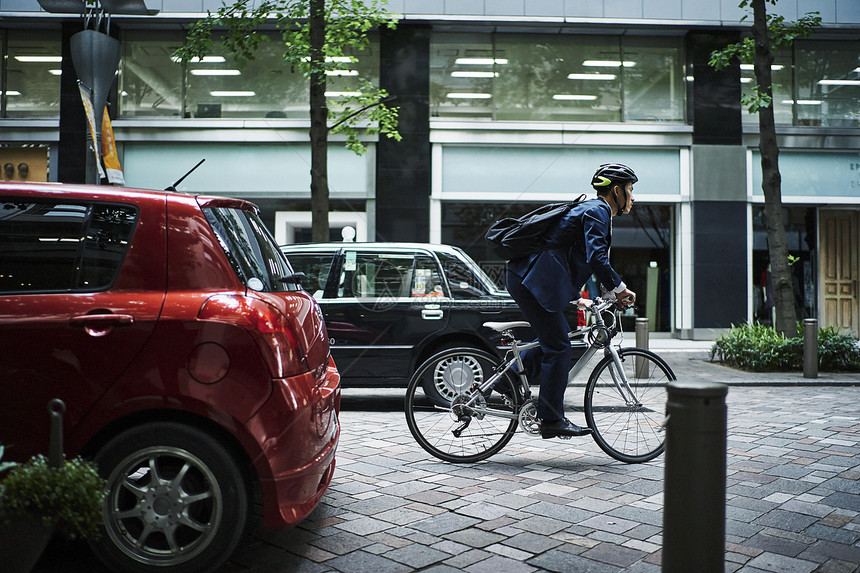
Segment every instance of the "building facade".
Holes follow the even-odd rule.
[[[328,78],[331,106],[363,76],[390,91],[399,107],[402,142],[366,137],[369,152],[358,157],[332,138],[329,154],[332,238],[353,226],[358,240],[447,242],[464,248],[492,274],[502,269],[483,243],[483,232],[493,219],[590,192],[590,176],[600,162],[627,162],[639,174],[634,212],[614,220],[612,263],[640,297],[639,314],[649,317],[652,330],[687,338],[713,337],[715,331],[749,320],[771,321],[772,313],[756,116],[743,109],[740,97],[751,90],[753,71],[739,64],[718,72],[707,65],[712,51],[742,38],[750,29],[736,0],[390,0],[388,9],[403,16],[397,28],[374,33],[367,49],[354,55],[342,74]],[[112,16],[110,32],[122,45],[119,69],[108,103],[126,185],[165,189],[202,159],[207,161],[180,185],[179,190],[240,196],[257,202],[280,243],[309,240],[310,215],[307,81],[281,63],[276,34],[255,59],[240,67],[216,45],[210,58],[182,64],[171,57],[192,21],[221,6],[215,0],[145,0],[155,16]],[[818,317],[820,324],[860,330],[860,237],[860,4],[854,0],[781,0],[773,10],[790,21],[816,9],[823,19],[817,34],[777,53],[773,68],[783,200],[799,317]],[[69,38],[84,27],[81,15],[45,13],[36,0],[0,0],[0,161],[3,178],[83,182],[87,131],[69,50]]]

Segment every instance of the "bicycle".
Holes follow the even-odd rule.
[[[490,352],[473,348],[453,348],[437,353],[425,361],[410,378],[405,397],[406,420],[411,433],[424,450],[441,460],[457,463],[469,463],[484,460],[497,453],[513,438],[518,426],[527,434],[540,436],[540,422],[537,416],[537,398],[533,397],[521,356],[522,351],[539,346],[538,341],[523,343],[514,335],[514,329],[529,326],[525,321],[487,322],[484,326],[494,329],[510,341],[504,357],[500,360]],[[605,354],[592,371],[585,386],[583,411],[594,440],[603,451],[615,459],[627,463],[644,463],[663,453],[665,436],[666,384],[676,379],[671,369],[661,357],[646,349],[620,346],[623,335],[617,315],[621,308],[615,301],[595,299],[591,308],[593,324],[569,332],[571,343],[586,341],[587,349],[571,368],[568,375],[568,387],[601,348]],[[620,332],[622,336],[615,345],[612,341]]]

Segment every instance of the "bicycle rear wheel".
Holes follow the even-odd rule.
[[[626,463],[642,463],[655,458],[663,452],[665,445],[665,429],[662,424],[665,418],[667,397],[666,383],[676,380],[670,367],[657,355],[647,350],[638,348],[624,348],[619,350],[620,361],[626,378],[633,393],[632,399],[625,398],[616,385],[616,381],[623,386],[616,366],[609,354],[597,364],[588,381],[585,391],[584,408],[586,420],[593,431],[593,437],[600,448],[613,458]]]
[[[492,375],[498,359],[488,352],[472,348],[455,348],[440,352],[426,360],[411,377],[405,396],[405,412],[407,424],[411,433],[421,447],[430,454],[445,461],[457,463],[469,463],[486,459],[501,450],[512,439],[518,424],[517,416],[521,402],[519,387],[510,373],[503,374],[491,391],[480,395],[472,406],[466,405],[475,394],[470,387],[475,380],[486,380]],[[432,381],[441,375],[459,377],[449,385],[458,389],[450,402],[440,402],[439,397],[425,390],[434,387]]]

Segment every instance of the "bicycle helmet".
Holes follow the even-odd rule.
[[[638,178],[630,167],[619,163],[601,164],[593,176],[591,184],[597,191],[601,188],[610,186],[613,183],[624,183],[629,182],[636,183]]]

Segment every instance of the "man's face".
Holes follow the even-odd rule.
[[[633,182],[628,182],[623,185],[619,185],[615,187],[614,191],[616,194],[616,204],[618,205],[619,213],[629,214],[632,209],[634,201],[633,192]]]

